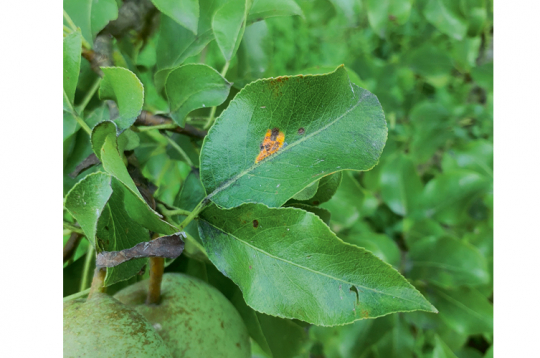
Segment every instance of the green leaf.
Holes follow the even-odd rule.
[[[269,69],[271,65],[273,42],[266,21],[260,21],[247,26],[237,54],[238,60],[238,74],[239,78],[233,80],[236,87],[241,89],[247,84],[257,79],[262,78]]]
[[[233,56],[236,52],[242,39],[246,24],[247,16],[251,6],[251,0],[229,0],[216,11],[212,21],[212,29],[213,29],[216,41],[226,61],[230,61]]]
[[[131,218],[148,229],[155,232],[163,234],[172,234],[178,231],[175,227],[162,220],[160,215],[151,208],[148,205],[142,196],[133,180],[130,176],[118,151],[115,125],[111,122],[103,122],[94,127],[92,134],[92,144],[94,151],[100,153],[99,158],[101,159],[104,169],[118,180],[124,185],[124,200],[126,204],[126,208]]]
[[[441,165],[442,165],[443,172],[447,173],[461,168],[473,170],[480,174],[493,177],[493,144],[487,141],[480,139],[472,141],[462,146],[456,146],[444,154]]]
[[[144,100],[144,89],[142,84],[135,74],[125,68],[117,67],[101,67],[104,76],[100,86],[99,93],[100,99],[104,100],[108,99],[116,102],[119,110],[119,117],[113,120],[118,127],[118,131],[123,131],[131,126],[141,112]]]
[[[82,35],[87,42],[92,45],[96,36],[110,21],[115,20],[118,16],[118,8],[115,0],[63,0],[63,8],[77,27],[81,27]],[[69,25],[64,18],[64,24],[68,26]]]
[[[315,181],[315,182],[309,185],[301,191],[296,194],[292,197],[292,199],[300,201],[305,201],[311,199],[317,193],[319,181]]]
[[[310,212],[318,216],[325,224],[329,225],[331,214],[327,209],[322,208],[305,204],[298,202],[299,203],[286,204],[285,207],[292,207],[301,209],[305,211]]]
[[[303,201],[292,199],[287,203],[301,203],[306,204],[313,205],[317,206],[330,200],[334,195],[337,191],[340,185],[342,180],[343,172],[340,171],[329,175],[325,176],[318,181],[317,187],[317,191],[314,196],[310,198],[311,200]]]
[[[248,23],[264,20],[265,18],[281,16],[289,16],[298,15],[304,17],[302,10],[297,4],[294,0],[253,0],[253,5],[252,5],[247,19]]]
[[[391,331],[394,325],[394,314],[376,319],[361,320],[349,325],[334,327],[326,327],[312,326],[310,329],[310,335],[316,342],[322,342],[325,357],[340,358],[347,358],[366,357],[368,352],[389,332]]]
[[[214,39],[214,35],[211,26],[212,17],[217,9],[222,3],[217,0],[199,0],[200,15],[198,25],[197,35],[179,24],[168,16],[161,14],[159,31],[156,54],[156,59],[158,72],[156,72],[155,79],[156,89],[160,92],[165,82],[166,74],[160,73],[159,69],[167,73],[172,68],[181,64],[189,57],[200,53],[207,44]]]
[[[336,66],[318,66],[312,67],[302,70],[294,74],[312,75],[321,74],[327,74],[336,70]],[[366,84],[362,81],[356,72],[349,68],[346,68],[347,72],[350,82],[362,88],[366,88]]]
[[[406,155],[400,153],[388,159],[382,167],[380,175],[381,195],[382,199],[394,213],[405,217],[415,210],[421,198],[423,188],[421,180],[411,159]]]
[[[260,312],[284,318],[295,318],[311,323],[325,326],[346,324],[361,319],[379,317],[393,312],[421,310],[435,312],[435,308],[429,304],[413,286],[389,265],[381,261],[366,250],[345,243],[337,238],[316,215],[294,208],[270,208],[260,204],[247,204],[231,210],[221,210],[213,205],[201,213],[199,223],[199,232],[210,259],[222,273],[231,278],[240,288],[248,305]]]
[[[192,111],[199,108],[218,106],[224,102],[228,96],[231,84],[214,69],[204,64],[188,64],[179,67],[171,71],[166,79],[165,88],[168,99],[171,116],[182,128],[185,124],[185,121],[188,114]]]
[[[152,0],[152,2],[156,7],[160,11],[176,21],[179,24],[191,31],[195,35],[197,35],[199,12],[199,0]]]
[[[336,11],[340,16],[344,16],[347,21],[346,25],[353,27],[358,20],[360,10],[361,6],[360,2],[353,0],[330,0]]]
[[[435,337],[435,346],[434,348],[432,357],[435,358],[458,358],[446,344],[437,334]]]
[[[459,2],[452,0],[429,0],[424,8],[423,13],[427,20],[440,31],[457,40],[462,40],[465,36],[467,32],[467,23],[459,11]]]
[[[233,303],[242,317],[250,335],[258,344],[263,351],[270,357],[278,358],[293,358],[297,357],[307,340],[307,335],[303,328],[290,320],[272,316],[257,312],[247,305],[242,296],[242,292],[235,286],[234,293],[231,298],[232,303]]]
[[[222,207],[231,208],[247,202],[260,202],[272,207],[278,207],[315,180],[340,170],[370,170],[377,162],[387,137],[387,128],[381,106],[373,94],[350,83],[345,68],[340,66],[335,72],[326,75],[285,77],[257,81],[244,88],[230,103],[227,109],[220,116],[205,138],[201,153],[201,180],[212,201]],[[266,135],[271,142],[271,132],[275,129],[281,133],[276,139],[282,138],[284,142],[277,152],[261,160],[256,161],[265,151],[260,149]]]
[[[346,233],[343,237],[344,241],[360,247],[364,248],[372,253],[377,257],[393,266],[395,268],[399,267],[401,260],[401,254],[398,246],[395,241],[391,239],[388,235],[384,234],[369,232],[359,232],[354,229]]]
[[[471,245],[462,241],[448,237],[434,238],[430,236],[413,244],[410,248],[409,255],[412,262],[412,268],[410,272],[410,277],[414,279],[419,279],[434,283],[442,287],[450,288],[465,285],[470,286],[481,285],[489,282],[489,275],[487,267],[487,262],[478,249]]]
[[[423,204],[426,215],[448,225],[455,225],[468,218],[468,210],[478,197],[483,193],[491,189],[492,180],[473,171],[463,170],[446,173],[437,177],[426,184],[423,193]]]
[[[493,305],[480,293],[476,289],[463,288],[451,290],[442,290],[434,288],[432,292],[428,294],[430,298],[437,306],[440,310],[440,316],[445,323],[455,331],[461,334],[468,335],[487,333],[493,333]]]
[[[63,111],[63,140],[64,142],[77,131],[80,127],[80,126],[71,112]]]
[[[380,357],[389,357],[410,358],[415,357],[413,352],[415,340],[415,336],[414,336],[410,326],[403,320],[402,314],[396,314],[388,317],[393,320],[394,325],[377,343],[375,349]]]
[[[411,144],[411,157],[417,164],[424,163],[432,157],[439,147],[443,145],[450,136],[451,133],[448,130],[448,123],[449,113],[441,104],[429,102],[421,102],[414,107],[411,111],[410,118],[414,135]]]
[[[452,59],[449,52],[444,47],[433,44],[424,44],[419,47],[408,52],[404,55],[405,60],[413,71],[425,77],[430,84],[438,88],[443,87],[448,84],[452,77],[451,71],[453,67]]]
[[[474,68],[470,71],[473,79],[477,84],[483,88],[488,91],[493,91],[493,61]]]
[[[327,202],[322,204],[321,207],[327,209],[332,213],[332,217],[331,221],[333,231],[338,232],[342,230],[342,229],[350,227],[360,218],[362,210],[362,203],[365,197],[362,189],[359,184],[349,171],[347,171],[342,174],[341,184],[331,199]],[[314,198],[312,202],[316,202],[318,201]]]
[[[74,105],[74,98],[78,80],[81,60],[82,39],[80,29],[64,37],[63,44],[63,109],[72,112]]]
[[[386,37],[387,29],[390,20],[395,23],[401,25],[407,22],[412,8],[412,0],[365,0],[366,9],[369,23],[373,30],[381,37]]]
[[[65,205],[69,212],[77,221],[81,227],[89,241],[95,246],[96,233],[98,220],[102,213],[107,203],[113,192],[111,184],[111,176],[105,173],[97,172],[88,175],[74,186],[67,195]]]
[[[126,194],[122,184],[113,177],[112,182],[113,192],[99,219],[97,227],[97,245],[100,249],[97,251],[118,251],[130,248],[142,242],[146,242],[150,240],[150,233],[140,223],[132,219],[126,210],[129,204],[125,199],[124,195]],[[107,268],[107,272],[105,280],[105,287],[120,281],[126,280],[138,273],[148,260],[144,258],[131,260],[111,268]]]

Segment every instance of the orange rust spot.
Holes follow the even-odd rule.
[[[285,136],[283,132],[279,131],[278,127],[271,130],[269,128],[266,133],[265,137],[260,147],[260,153],[255,160],[255,164],[267,157],[273,154],[283,147],[284,141]]]
[[[364,318],[369,318],[369,312],[370,311],[363,309],[361,311],[361,316]]]

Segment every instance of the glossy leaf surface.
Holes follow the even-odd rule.
[[[199,8],[200,12],[198,24],[197,35],[192,32],[164,14],[160,15],[160,26],[156,54],[157,66],[158,70],[170,69],[183,63],[185,59],[200,52],[208,43],[214,39],[214,35],[211,26],[212,19],[217,9],[223,3],[219,0],[199,0]],[[165,76],[158,71],[155,78],[157,91],[160,91],[164,83]],[[157,82],[160,77],[161,84]]]
[[[157,212],[150,208],[142,196],[133,180],[130,176],[118,150],[116,138],[116,128],[113,122],[103,122],[95,127],[92,133],[92,143],[94,151],[99,151],[103,167],[106,171],[117,179],[122,183],[125,194],[123,199],[126,203],[126,208],[133,219],[148,229],[161,234],[172,234],[177,231],[175,227],[162,220]]]
[[[96,245],[99,251],[118,251],[130,248],[142,242],[150,241],[150,236],[149,231],[143,227],[140,223],[132,219],[126,210],[126,206],[129,205],[124,199],[125,192],[122,187],[123,185],[113,177],[112,181],[113,193],[98,221],[97,230]],[[123,263],[114,267],[108,267],[104,285],[110,285],[120,281],[126,280],[138,273],[148,260],[146,259],[135,259]]]
[[[302,10],[294,0],[253,0],[253,4],[251,8],[247,19],[248,23],[262,20],[266,18],[280,16],[287,16],[298,15],[303,17],[303,13]]]
[[[216,41],[226,61],[230,61],[232,57],[237,51],[244,33],[246,24],[247,16],[251,6],[251,0],[230,0],[217,10],[212,20],[212,29],[213,29]]]
[[[95,240],[98,220],[102,213],[104,208],[112,194],[111,177],[108,173],[97,172],[87,176],[73,187],[66,197],[66,202],[65,206],[77,221],[81,227],[89,241],[95,246]]]
[[[473,286],[487,283],[489,279],[489,275],[487,269],[487,263],[481,253],[473,246],[462,241],[448,237],[437,238],[427,237],[411,246],[409,254],[413,265],[410,275],[413,279],[423,279],[436,284],[442,287],[450,288],[465,285]]]
[[[380,175],[381,195],[383,200],[391,209],[396,214],[404,216],[409,214],[416,209],[421,198],[423,186],[412,161],[407,155],[398,155],[385,162],[381,169]]]
[[[387,129],[382,110],[377,99],[373,94],[350,83],[345,68],[340,66],[335,72],[326,75],[285,77],[257,81],[244,88],[215,122],[205,139],[201,154],[201,179],[212,201],[226,209],[248,202],[260,202],[272,207],[278,207],[315,180],[331,173],[345,169],[360,170],[370,170],[377,162],[387,137]],[[256,162],[266,135],[273,129],[278,130],[285,143],[273,155]]]
[[[465,20],[459,12],[459,2],[451,0],[429,0],[424,8],[423,13],[427,20],[442,32],[458,40],[462,40],[467,31],[467,25]]]
[[[428,294],[430,299],[440,310],[441,319],[452,329],[462,334],[469,335],[486,333],[493,331],[493,306],[484,296],[474,289],[465,288],[450,290],[443,290],[434,288],[433,292]]]
[[[116,102],[119,110],[119,117],[114,120],[120,132],[130,127],[135,121],[142,109],[144,97],[144,89],[142,84],[135,74],[127,69],[119,67],[103,67],[102,69],[104,76],[99,91],[99,97],[103,100],[108,99]]]
[[[219,210],[215,205],[203,211],[199,225],[199,232],[210,259],[222,273],[231,278],[241,289],[247,304],[260,312],[285,318],[296,318],[313,324],[329,326],[350,323],[360,319],[378,317],[392,312],[422,310],[436,312],[435,308],[395,270],[365,250],[345,243],[338,239],[318,217],[311,213],[292,208],[272,209],[260,204],[247,204],[231,210]]]
[[[199,12],[199,0],[152,0],[152,2],[160,11],[176,21],[176,22],[189,30],[194,34],[197,35]]]
[[[63,108],[68,111],[72,111],[74,104],[74,98],[78,80],[81,60],[81,53],[82,39],[80,31],[75,31],[64,38],[63,43]]]
[[[118,17],[118,8],[115,0],[63,0],[63,7],[75,25],[81,28],[82,35],[87,42],[92,45],[96,35],[100,31],[111,21]]]
[[[171,71],[168,76],[166,81],[165,88],[167,94],[171,116],[180,126],[184,126],[186,117],[192,110],[207,107],[217,106],[223,103],[228,96],[231,84],[214,69],[204,64],[187,64]]]

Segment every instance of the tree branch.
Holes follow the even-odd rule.
[[[144,126],[154,126],[168,124],[174,124],[173,120],[167,117],[159,115],[155,115],[149,112],[143,110],[136,120],[135,125]],[[167,128],[166,130],[185,135],[195,138],[199,139],[203,139],[206,135],[207,131],[199,129],[188,124],[186,124],[184,128],[177,126],[173,128]]]
[[[73,232],[67,242],[63,249],[63,261],[64,263],[70,259],[74,254],[80,242],[83,237],[84,236],[78,233],[74,232]]]

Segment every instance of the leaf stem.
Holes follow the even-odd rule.
[[[73,32],[77,30],[77,27],[72,20],[69,15],[64,9],[63,11],[63,16],[66,21],[70,27]]]
[[[67,296],[63,298],[63,302],[65,302],[82,297],[83,297],[89,294],[90,290],[90,288],[87,289],[68,296]]]
[[[81,127],[91,136],[92,131],[89,126],[85,123],[83,119],[78,116],[75,112],[73,112],[71,113],[75,116],[74,117]]]
[[[83,230],[79,227],[77,227],[69,223],[64,221],[63,224],[63,228],[79,234],[84,235],[84,234]]]
[[[225,76],[228,70],[230,63],[230,59],[228,62],[227,60],[221,72],[222,77],[226,77]]]
[[[87,249],[83,270],[81,282],[79,289],[79,291],[82,291],[86,289],[88,281],[88,274],[90,270],[90,266],[93,258],[94,256],[94,250],[92,246],[93,245],[89,245]]]
[[[207,121],[203,129],[206,130],[213,124],[215,115],[217,108],[217,106],[215,106],[211,108],[211,111]],[[221,72],[221,76],[224,78],[228,70],[230,63],[230,61],[226,61],[226,62]]]
[[[169,136],[165,135],[165,136],[173,148],[175,148],[184,159],[187,164],[191,167],[193,168],[194,166],[191,160],[187,155],[183,149],[171,138]]]
[[[72,31],[73,32],[77,31],[77,27],[78,28],[70,17],[68,13],[64,10],[63,11],[63,16],[66,21],[70,27]],[[87,49],[91,49],[91,47],[90,45],[84,38],[81,33],[82,42],[82,46],[86,48]]]
[[[98,77],[93,84],[89,91],[88,91],[78,107],[77,110],[78,113],[82,113],[89,102],[99,87],[101,81],[101,77]]]
[[[159,206],[160,211],[164,216],[171,217],[177,215],[181,215],[188,216],[191,212],[187,210],[176,208],[172,210],[168,210],[165,206],[161,204],[157,204],[158,208]]]
[[[191,212],[178,227],[180,231],[184,231],[184,230],[189,223],[210,203],[210,201],[207,196],[205,198],[201,200],[197,206]]]
[[[174,123],[164,123],[166,124],[162,124],[153,126],[145,126],[135,127],[137,128],[139,132],[143,132],[147,131],[165,129],[173,129],[177,127],[178,126]]]

